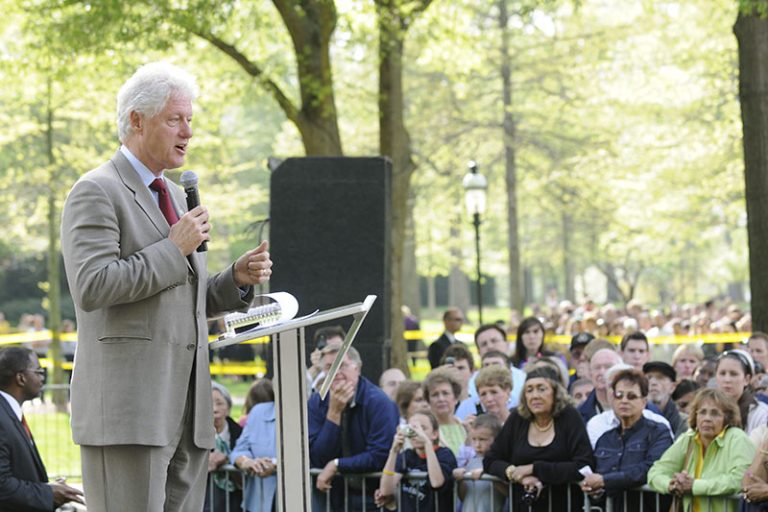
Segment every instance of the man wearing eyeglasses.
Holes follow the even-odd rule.
[[[452,307],[445,311],[443,315],[444,331],[442,335],[429,346],[428,351],[428,359],[432,369],[437,368],[440,364],[444,352],[450,345],[457,342],[455,335],[461,328],[464,322],[464,317],[462,311],[458,308]]]
[[[61,482],[49,483],[45,467],[39,454],[32,435],[22,411],[22,404],[40,394],[44,380],[44,372],[35,353],[27,348],[17,347],[8,347],[0,350],[0,424],[0,510],[5,512],[26,511],[52,511],[67,502],[83,503],[80,491]]]
[[[322,469],[315,482],[316,489],[313,493],[313,512],[344,510],[353,511],[366,509],[375,510],[374,493],[378,486],[378,479],[364,479],[349,474],[379,472],[386,462],[399,420],[398,407],[376,385],[361,375],[362,362],[359,352],[350,346],[332,382],[328,396],[323,400],[317,392],[312,395],[308,403],[309,456],[313,467]],[[324,371],[328,373],[340,349],[339,345],[329,345],[323,351]],[[345,475],[345,481],[338,475]],[[325,508],[329,500],[330,508]]]

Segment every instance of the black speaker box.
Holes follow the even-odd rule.
[[[274,263],[270,286],[272,291],[286,291],[297,297],[302,315],[362,301],[370,293],[378,296],[352,345],[360,352],[363,362],[363,374],[376,383],[381,372],[389,366],[390,314],[390,292],[389,287],[391,162],[385,158],[308,157],[286,159],[273,170],[271,177],[270,218],[270,253]],[[314,349],[313,334],[320,325],[307,329],[307,351]],[[348,329],[352,318],[333,323]]]

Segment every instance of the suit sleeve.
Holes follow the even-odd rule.
[[[84,179],[77,182],[69,194],[62,217],[61,244],[70,281],[73,300],[85,312],[120,304],[134,303],[152,296],[172,286],[184,282],[188,274],[187,260],[167,237],[152,243],[129,255],[121,257],[121,237],[119,215],[108,193],[96,181]]]
[[[234,278],[234,263],[225,270],[209,277],[207,282],[206,313],[208,317],[213,317],[234,310],[243,310],[247,309],[254,295],[252,286],[248,287],[247,293],[241,293],[241,289],[236,284]]]
[[[12,464],[12,450],[8,433],[1,430],[2,436],[0,440],[0,510],[4,510],[7,505],[19,510],[27,510],[31,512],[42,511],[49,512],[54,510],[53,492],[50,486],[44,483],[22,480],[14,476]]]
[[[593,451],[584,424],[581,420],[578,413],[575,409],[567,407],[556,422],[556,436],[565,436],[564,441],[565,449],[567,453],[561,462],[539,461],[533,463],[533,474],[544,483],[554,485],[580,481],[584,476],[578,471],[585,466],[594,468]]]

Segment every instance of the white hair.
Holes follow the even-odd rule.
[[[623,362],[621,362],[612,366],[606,371],[605,376],[605,380],[609,388],[613,383],[613,379],[616,374],[621,371],[625,370],[636,369],[632,366]]]
[[[117,97],[117,114],[118,138],[123,144],[132,131],[130,117],[131,112],[136,112],[150,118],[162,111],[170,97],[178,95],[191,101],[195,99],[199,90],[194,77],[185,70],[166,62],[154,62],[142,66],[129,78],[121,88]]]

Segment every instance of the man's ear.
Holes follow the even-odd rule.
[[[130,125],[132,129],[133,133],[139,134],[142,130],[143,126],[143,115],[133,110],[130,114]]]
[[[15,384],[20,388],[23,388],[26,380],[26,377],[24,372],[18,372],[14,377]]]

